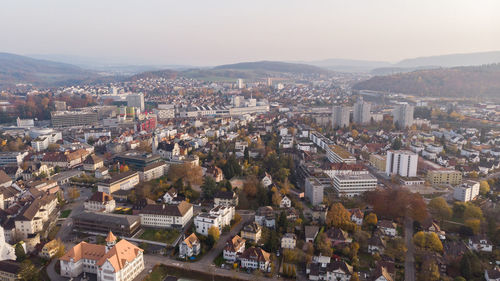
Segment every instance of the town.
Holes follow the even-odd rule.
[[[69,87],[43,88],[27,84],[1,91],[0,178],[0,280],[175,280],[180,277],[196,280],[377,280],[500,280],[500,104],[484,100],[428,97],[352,89],[353,82],[361,78],[356,75],[337,73],[333,75],[290,75],[263,79],[230,79],[215,82],[182,77],[139,77],[118,82],[80,84]]]

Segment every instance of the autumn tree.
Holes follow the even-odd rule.
[[[421,267],[421,269],[418,275],[418,280],[421,281],[436,281],[440,280],[440,274],[439,269],[436,263],[429,259],[425,261],[424,261]]]
[[[485,195],[490,192],[490,186],[488,182],[489,181],[484,180],[480,182],[480,193],[483,195]]]
[[[326,233],[322,233],[317,237],[316,242],[316,249],[318,249],[322,256],[331,256],[333,253],[331,242]]]
[[[377,215],[374,213],[370,213],[364,218],[363,225],[368,226],[366,227],[372,228],[377,225],[378,221]]]
[[[248,195],[246,196],[254,198],[257,194],[257,192],[259,188],[260,183],[256,176],[251,176],[247,178],[243,185],[243,191]]]
[[[434,198],[430,201],[428,206],[431,213],[440,219],[441,221],[446,220],[451,218],[452,214],[452,210],[444,198],[440,197],[435,197],[437,198]]]
[[[415,220],[422,222],[428,217],[427,206],[420,194],[415,194],[404,188],[390,188],[392,189],[387,189],[368,192],[365,193],[366,202],[372,204],[375,212],[380,216],[393,219],[400,219],[406,216],[410,216]]]
[[[219,227],[213,226],[208,229],[208,236],[210,236],[214,241],[218,241],[220,237],[220,232],[218,228]]]
[[[413,237],[413,241],[416,246],[437,252],[442,252],[443,248],[442,242],[440,240],[437,234],[433,232],[431,232],[425,233],[421,231],[416,233]]]
[[[39,273],[39,272],[36,266],[29,260],[26,260],[21,263],[21,265],[19,273],[19,279],[23,281],[36,281],[40,280]]]
[[[481,221],[479,219],[469,218],[471,219],[467,219],[464,224],[472,230],[474,234],[478,234],[480,229]]]
[[[331,206],[331,207],[327,214],[326,221],[327,225],[336,227],[343,228],[349,224],[351,224],[350,215],[349,211],[347,211],[341,203],[336,203]]]

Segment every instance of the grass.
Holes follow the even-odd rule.
[[[61,212],[60,217],[61,218],[65,218],[69,217],[69,216],[72,211],[70,208],[69,210],[65,210]]]
[[[170,229],[172,230],[146,229],[145,229],[143,234],[138,238],[151,241],[161,242],[169,244],[172,244],[177,238],[180,234],[178,230]]]

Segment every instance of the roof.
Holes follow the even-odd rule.
[[[21,268],[21,263],[11,260],[3,260],[1,261],[0,262],[0,271],[3,272],[7,272],[13,274],[18,274]]]
[[[305,226],[305,237],[308,238],[312,238],[314,239],[318,233],[319,229],[319,227],[317,226]]]
[[[107,242],[113,242],[117,240],[116,236],[115,236],[110,230],[105,240]]]
[[[140,222],[140,218],[137,216],[127,215],[123,215],[104,213],[82,212],[82,213],[72,216],[73,220],[90,221],[94,222],[98,222],[102,224],[116,225],[118,224],[129,227],[135,223]]]
[[[153,163],[146,166],[142,169],[144,173],[145,172],[151,170],[158,167],[164,166],[167,164],[163,161],[158,161],[160,162]]]
[[[127,179],[136,175],[138,175],[139,174],[135,171],[129,170],[131,171],[116,173],[111,174],[111,178],[108,178],[100,180],[99,183],[110,184],[110,185],[120,181],[123,180]]]
[[[101,158],[94,154],[87,156],[83,163],[86,164],[96,164],[104,161]]]
[[[89,199],[89,201],[94,201],[102,203],[108,202],[113,200],[113,197],[107,193],[101,192],[97,191],[99,192],[95,192]]]
[[[51,194],[41,198],[37,198],[33,201],[22,211],[20,217],[19,215],[20,220],[26,220],[30,221],[34,219],[39,210],[54,200],[58,199],[57,198],[55,194]]]
[[[247,249],[241,254],[240,259],[245,259],[252,260],[260,262],[269,262],[270,260],[270,254],[260,248],[252,247],[251,247]]]
[[[12,182],[12,181],[11,177],[7,175],[5,171],[0,169],[0,184],[3,184],[8,182]]]
[[[236,194],[232,191],[219,191],[215,193],[215,198],[226,199],[233,199],[235,195]]]
[[[63,255],[60,259],[64,261],[70,261],[72,258],[74,263],[82,259],[98,260],[103,257],[106,251],[106,246],[102,245],[91,244],[83,241],[76,245]]]
[[[171,216],[183,216],[192,208],[192,204],[189,203],[185,201],[182,201],[182,202],[176,205],[158,204],[154,204],[146,205],[141,211],[140,209],[140,214],[151,214]]]
[[[195,234],[196,233],[193,233],[182,241],[190,248],[194,247],[193,246],[193,244],[195,244],[199,243],[199,240]]]
[[[395,223],[391,221],[385,220],[379,220],[377,224],[378,227],[389,228],[396,228]]]
[[[496,268],[495,269],[489,270],[487,270],[488,277],[491,279],[496,279],[500,278],[500,270]]]
[[[136,246],[124,239],[121,240],[106,253],[102,258],[97,261],[97,265],[102,266],[107,260],[111,264],[114,269],[114,272],[117,272],[124,268],[125,264],[131,262],[136,258],[139,253],[143,251],[142,249]]]
[[[255,222],[253,222],[249,224],[244,226],[242,231],[256,233],[261,230],[261,226],[257,223]]]
[[[240,247],[245,245],[246,240],[237,235],[235,235],[231,240],[227,241],[224,250],[231,252],[236,252]]]

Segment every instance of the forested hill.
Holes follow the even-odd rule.
[[[355,90],[367,90],[380,91],[409,94],[420,96],[451,97],[471,97],[476,96],[500,98],[500,64],[492,64],[488,65],[423,70],[407,73],[403,73],[386,76],[377,76],[353,85]]]

